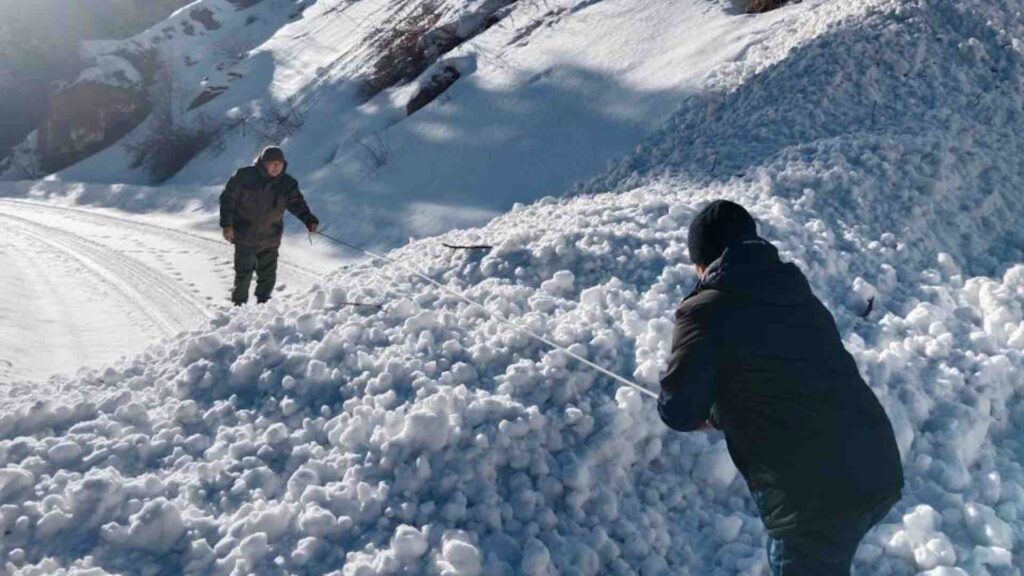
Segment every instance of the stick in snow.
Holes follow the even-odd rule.
[[[487,245],[455,245],[447,243],[442,244],[448,248],[458,250],[489,250],[493,249],[493,246]]]
[[[598,365],[574,353],[543,336],[527,328],[516,323],[502,314],[490,309],[460,292],[442,284],[417,269],[384,255],[380,255],[336,237],[318,231],[313,233],[353,249],[373,258],[396,266],[470,305],[474,306],[483,311],[493,318],[551,347],[560,351],[581,363],[622,383],[653,399],[659,399],[658,394],[624,377]]]
[[[342,302],[337,304],[339,307],[344,306],[363,307],[374,308],[380,310],[384,310],[382,305],[362,303],[358,302]]]
[[[867,318],[873,310],[875,298],[873,296],[869,298],[868,297],[866,310],[862,313],[860,315],[861,318]]]

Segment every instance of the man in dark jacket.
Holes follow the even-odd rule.
[[[834,318],[814,294],[798,266],[780,261],[776,247],[757,236],[755,220],[736,203],[718,200],[702,209],[691,224],[688,237],[690,256],[701,276],[697,286],[678,308],[670,362],[661,382],[659,412],[666,425],[681,432],[716,427],[723,431],[731,457],[747,483],[769,535],[769,563],[774,575],[797,576],[847,575],[858,543],[871,527],[881,520],[900,496],[903,483],[902,466],[890,421],[843,345]]]
[[[258,303],[263,303],[270,299],[275,284],[279,248],[283,233],[283,217],[285,209],[300,219],[311,233],[318,229],[318,219],[312,214],[299,189],[297,181],[286,173],[287,165],[282,149],[275,147],[266,147],[253,166],[241,168],[229,180],[220,198],[220,225],[225,239],[235,245],[234,267],[235,277],[232,299],[235,305],[242,305],[248,301],[251,280],[254,272],[257,276],[256,295]]]

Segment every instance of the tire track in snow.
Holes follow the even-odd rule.
[[[140,313],[164,336],[172,335],[189,326],[196,324],[209,316],[205,305],[190,295],[175,280],[152,268],[93,241],[63,230],[6,213],[0,213],[0,219],[19,229],[21,233],[57,251],[67,254]]]
[[[0,199],[0,204],[36,211],[50,211],[51,213],[64,214],[80,220],[112,224],[125,228],[141,231],[147,234],[184,241],[190,247],[202,253],[212,253],[231,260],[231,248],[222,242],[199,234],[156,224],[144,223],[132,220],[70,207],[56,206],[34,202],[10,199]],[[303,278],[311,284],[322,281],[323,275],[315,270],[296,264],[280,261],[279,266],[296,275]]]
[[[25,369],[19,362],[25,352],[24,347],[32,348],[36,343],[32,335],[44,334],[41,341],[45,341],[51,361],[60,356],[59,364],[63,360],[80,366],[88,356],[88,350],[81,334],[84,320],[65,296],[52,275],[55,268],[46,261],[47,252],[54,254],[53,248],[35,242],[33,238],[0,232],[0,258],[6,265],[5,278],[12,278],[18,282],[3,292],[5,300],[17,299],[20,306],[30,306],[35,317],[31,335],[19,334],[14,336],[16,343],[3,338],[5,346],[0,352],[0,383],[7,383],[23,379]],[[47,322],[59,317],[69,329],[56,333],[47,330]],[[32,250],[35,244],[43,247],[42,253]],[[0,309],[0,317],[8,318],[8,311]],[[7,330],[18,330],[18,326],[10,325]]]

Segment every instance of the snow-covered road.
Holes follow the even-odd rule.
[[[158,220],[22,200],[0,199],[0,358],[0,383],[45,378],[51,374],[72,372],[81,367],[103,365],[123,355],[137,353],[157,339],[199,326],[215,308],[225,306],[232,276],[231,247],[212,234],[189,230],[184,220]],[[278,283],[285,288],[309,286],[331,267],[323,258],[285,245]]]

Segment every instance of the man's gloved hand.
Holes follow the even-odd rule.
[[[318,230],[318,222],[311,222],[306,225],[307,229],[310,233],[316,233]]]
[[[222,233],[225,240],[230,243],[234,243],[234,229],[231,225],[222,229]]]

